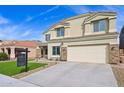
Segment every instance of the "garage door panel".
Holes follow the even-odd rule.
[[[82,62],[86,62],[101,63],[106,63],[106,47],[108,46],[105,45],[103,46],[80,46],[72,47],[68,47],[68,49],[67,56],[68,54],[67,59],[69,61],[73,61]]]

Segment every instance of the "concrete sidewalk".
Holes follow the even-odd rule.
[[[56,65],[51,67],[35,73],[21,79],[21,80],[34,84],[41,86],[48,87],[117,87],[117,82],[115,78],[111,68],[109,64],[98,64],[82,63],[74,62],[76,63],[69,62],[65,62],[67,63],[60,63]]]
[[[8,76],[2,75],[0,73],[0,87],[38,87],[36,85],[32,84],[19,80],[12,78]]]

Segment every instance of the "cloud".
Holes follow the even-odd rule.
[[[26,31],[20,36],[23,37],[27,36],[31,34],[32,30],[31,31],[30,29]]]
[[[25,21],[27,22],[32,20],[34,18],[30,16],[28,16]]]
[[[53,7],[54,8],[49,9],[46,11],[39,14],[39,16],[41,16],[53,11],[59,8],[58,4],[57,6]]]
[[[2,28],[0,28],[0,41],[1,39],[4,40],[40,40],[41,38],[41,34],[40,36],[41,32],[42,31],[38,31],[34,29],[27,25],[24,26],[20,25],[22,26],[18,25],[8,25]]]
[[[59,17],[63,18],[62,17],[61,13],[60,15],[53,14],[55,15],[48,16],[47,14],[52,12],[53,13],[60,7],[58,6],[53,6],[52,8],[47,10],[44,12],[37,14],[39,15],[34,16],[30,16],[26,17],[26,19],[19,24],[16,24],[14,25],[10,23],[9,19],[6,18],[0,15],[0,25],[2,24],[6,24],[6,26],[5,27],[1,26],[0,27],[0,39],[9,39],[14,40],[12,39],[20,40],[24,40],[28,39],[30,40],[35,39],[39,40],[44,39],[43,35],[40,33],[42,32],[48,28],[52,23],[48,22],[46,25],[39,22],[39,25],[41,25],[39,29],[38,27],[40,26],[37,27],[38,26],[33,23],[33,25],[29,23],[31,22],[29,21],[35,21],[33,20],[40,18],[38,17],[42,18],[42,20],[43,22],[49,20],[53,19],[54,21],[52,22],[54,22],[59,19],[61,19],[57,17]],[[76,6],[78,5],[74,6],[70,5],[71,6],[65,6],[64,9],[65,9],[64,11],[74,12],[75,16],[77,14],[87,13],[85,12],[94,11],[108,10],[117,11],[118,15],[117,19],[118,17],[117,24],[118,31],[119,33],[120,29],[124,23],[124,20],[123,22],[124,17],[123,6],[94,6],[90,7],[92,6]],[[44,15],[46,16],[43,16]],[[58,19],[55,19],[56,18]],[[42,30],[39,30],[40,29]]]
[[[63,17],[60,15],[52,15],[50,16],[49,16],[42,18],[42,20],[46,21],[49,20],[53,20],[51,19],[55,20],[57,18]]]
[[[120,32],[121,29],[124,24],[124,21],[121,19],[124,19],[124,14],[123,10],[124,10],[123,6],[118,6],[120,5],[114,6],[116,5],[111,5],[97,6],[91,6],[93,7],[89,6],[77,5],[76,6],[72,5],[68,5],[70,6],[67,6],[67,10],[68,9],[76,14],[80,14],[92,11],[112,11],[117,12],[117,32]]]
[[[0,25],[3,24],[8,24],[9,22],[9,20],[1,15],[0,16]]]
[[[31,40],[40,40],[41,36],[40,33],[41,35],[41,31],[36,31],[35,28],[28,24],[24,24],[26,23],[24,21],[18,24],[14,24],[16,25],[10,24],[10,23],[3,27],[4,26],[0,26],[0,41],[1,39],[4,40],[28,40],[26,39]],[[8,23],[7,21],[6,23]]]
[[[55,10],[59,8],[58,4],[57,6],[54,7],[49,9],[44,12],[43,12],[38,15],[30,17],[32,16],[30,16],[29,15],[25,21],[28,22],[36,18],[44,15]]]
[[[124,19],[124,15],[123,8],[124,10],[123,6],[116,6],[112,5],[114,6],[110,5],[112,6],[105,6],[103,7],[107,9],[105,10],[113,11],[117,12],[117,31],[120,32],[123,25],[124,25],[124,21],[121,19]]]
[[[0,39],[11,39],[17,37],[16,35],[17,31],[15,30],[19,27],[16,25],[11,26],[13,25],[9,26],[7,26],[3,28],[0,28]],[[18,34],[18,36],[19,36],[19,35]]]
[[[76,14],[80,14],[85,13],[90,11],[90,10],[87,6],[79,5],[74,6],[76,5],[69,5],[65,7],[72,11],[76,13]]]
[[[12,40],[17,39],[15,40],[30,39],[39,39],[39,36],[41,39],[41,31],[36,31],[34,28],[34,30],[31,28],[33,27],[28,24],[26,26],[26,23],[31,21],[37,18],[38,17],[39,17],[55,10],[59,8],[59,6],[55,6],[51,8],[44,12],[43,12],[38,15],[34,16],[28,16],[25,20],[20,23],[15,25],[9,24],[8,25],[9,21],[7,18],[6,18],[0,15],[0,24],[8,24],[4,27],[0,27],[0,39]],[[46,19],[47,21],[47,18]]]

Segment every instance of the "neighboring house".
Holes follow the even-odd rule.
[[[110,46],[116,44],[117,44],[117,37],[118,35],[116,31],[116,13],[114,12],[93,12],[85,14],[84,14],[66,19],[54,25],[45,32],[44,31],[45,41],[46,39],[45,43],[41,44],[42,50],[43,51],[45,47],[45,56],[47,55],[47,59],[60,60],[68,61],[81,62],[102,63],[109,63],[110,59]]]
[[[38,57],[41,57],[41,51],[39,47],[39,43],[38,45],[39,42],[35,41],[14,41],[9,40],[5,41],[2,41],[0,45],[0,52],[4,52],[4,53],[8,54],[10,59],[15,59],[16,57],[16,53],[17,53],[16,49],[21,48],[29,48],[27,49],[31,52],[28,52],[28,58],[30,59],[34,59]]]

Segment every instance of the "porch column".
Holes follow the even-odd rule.
[[[8,51],[7,48],[4,48],[4,52],[8,55]]]
[[[43,56],[44,58],[46,54],[45,53],[46,49],[44,47],[43,50]]]
[[[9,48],[11,49],[10,58],[11,59],[15,59],[15,48],[11,47],[13,48]]]
[[[36,49],[36,58],[40,58],[41,56],[41,50],[38,46]]]
[[[0,53],[3,52],[1,48],[0,49]]]
[[[40,49],[41,57],[43,57],[43,51],[42,53],[43,49],[42,46]]]

